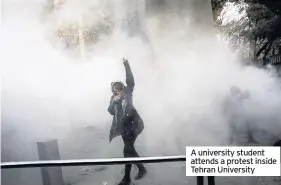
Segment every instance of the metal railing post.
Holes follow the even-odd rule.
[[[215,185],[215,177],[213,176],[208,176],[208,185]]]
[[[197,176],[197,185],[204,185],[204,176]]]
[[[197,185],[204,185],[204,176],[197,176]],[[215,185],[215,177],[213,176],[209,176],[207,177],[208,179],[208,185]]]
[[[39,160],[60,160],[60,157],[58,145],[58,140],[54,139],[51,139],[51,140],[39,142],[37,142],[38,153],[39,155]],[[41,170],[42,179],[43,185],[62,185],[64,184],[63,175],[61,167],[42,167]]]

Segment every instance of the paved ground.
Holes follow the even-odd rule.
[[[167,163],[165,164],[152,164],[146,165],[148,170],[148,174],[141,180],[135,182],[134,177],[137,173],[137,169],[133,166],[131,175],[132,179],[132,184],[137,185],[172,185],[170,184],[177,185],[181,185],[186,184],[185,169],[178,164]],[[82,175],[85,177],[78,182],[72,184],[74,185],[88,185],[92,184],[99,185],[117,185],[120,180],[121,180],[123,176],[122,172],[123,166],[111,166],[103,171],[99,172],[96,169],[98,168],[90,168],[87,175]]]

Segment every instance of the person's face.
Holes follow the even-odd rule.
[[[123,86],[121,84],[117,83],[113,86],[113,91],[114,95],[118,95],[122,94],[123,90]]]

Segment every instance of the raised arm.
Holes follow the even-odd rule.
[[[126,75],[126,83],[128,88],[132,90],[130,91],[133,91],[135,85],[134,78],[132,73],[131,68],[128,61],[129,60],[123,59],[123,63],[125,67]]]

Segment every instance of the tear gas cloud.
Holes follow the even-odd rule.
[[[241,123],[248,122],[255,131],[254,138],[264,145],[272,144],[270,139],[280,135],[281,111],[281,95],[280,82],[271,72],[249,66],[242,66],[238,54],[231,51],[213,35],[212,29],[198,29],[189,16],[177,15],[175,11],[161,12],[161,6],[153,13],[148,16],[141,15],[144,31],[148,36],[149,42],[145,42],[139,37],[130,37],[122,30],[121,21],[129,12],[129,5],[122,1],[114,1],[110,2],[99,0],[82,0],[77,4],[73,1],[69,1],[57,9],[55,13],[48,14],[44,9],[44,1],[26,0],[4,0],[3,4],[2,39],[1,43],[2,97],[2,137],[13,137],[8,140],[2,141],[2,149],[12,153],[16,149],[22,151],[21,144],[25,142],[30,144],[39,140],[56,137],[62,142],[70,141],[72,147],[77,146],[87,149],[81,128],[94,128],[102,132],[100,136],[107,144],[111,117],[107,111],[111,94],[110,83],[115,80],[125,80],[125,73],[122,62],[122,57],[128,58],[135,77],[136,85],[134,95],[134,103],[145,123],[145,130],[138,140],[146,149],[143,155],[184,154],[186,145],[216,145],[227,144],[229,118],[223,112],[224,99],[228,96],[231,86],[237,86],[242,92],[248,91],[250,95],[248,99],[244,101],[244,106],[239,110]],[[98,42],[93,46],[85,51],[86,58],[83,62],[70,54],[53,34],[60,24],[77,23],[79,15],[84,14],[84,25],[90,25],[100,24],[101,10],[106,10],[111,16],[114,24],[114,31],[110,34],[102,34]],[[97,155],[115,157],[107,151],[103,151]],[[23,156],[18,156],[15,152],[9,157],[21,160]],[[115,154],[120,156],[122,149],[114,148]],[[107,145],[112,148],[118,144]],[[244,123],[238,126],[244,129]],[[95,141],[87,142],[94,145]],[[10,143],[14,147],[7,147]]]

